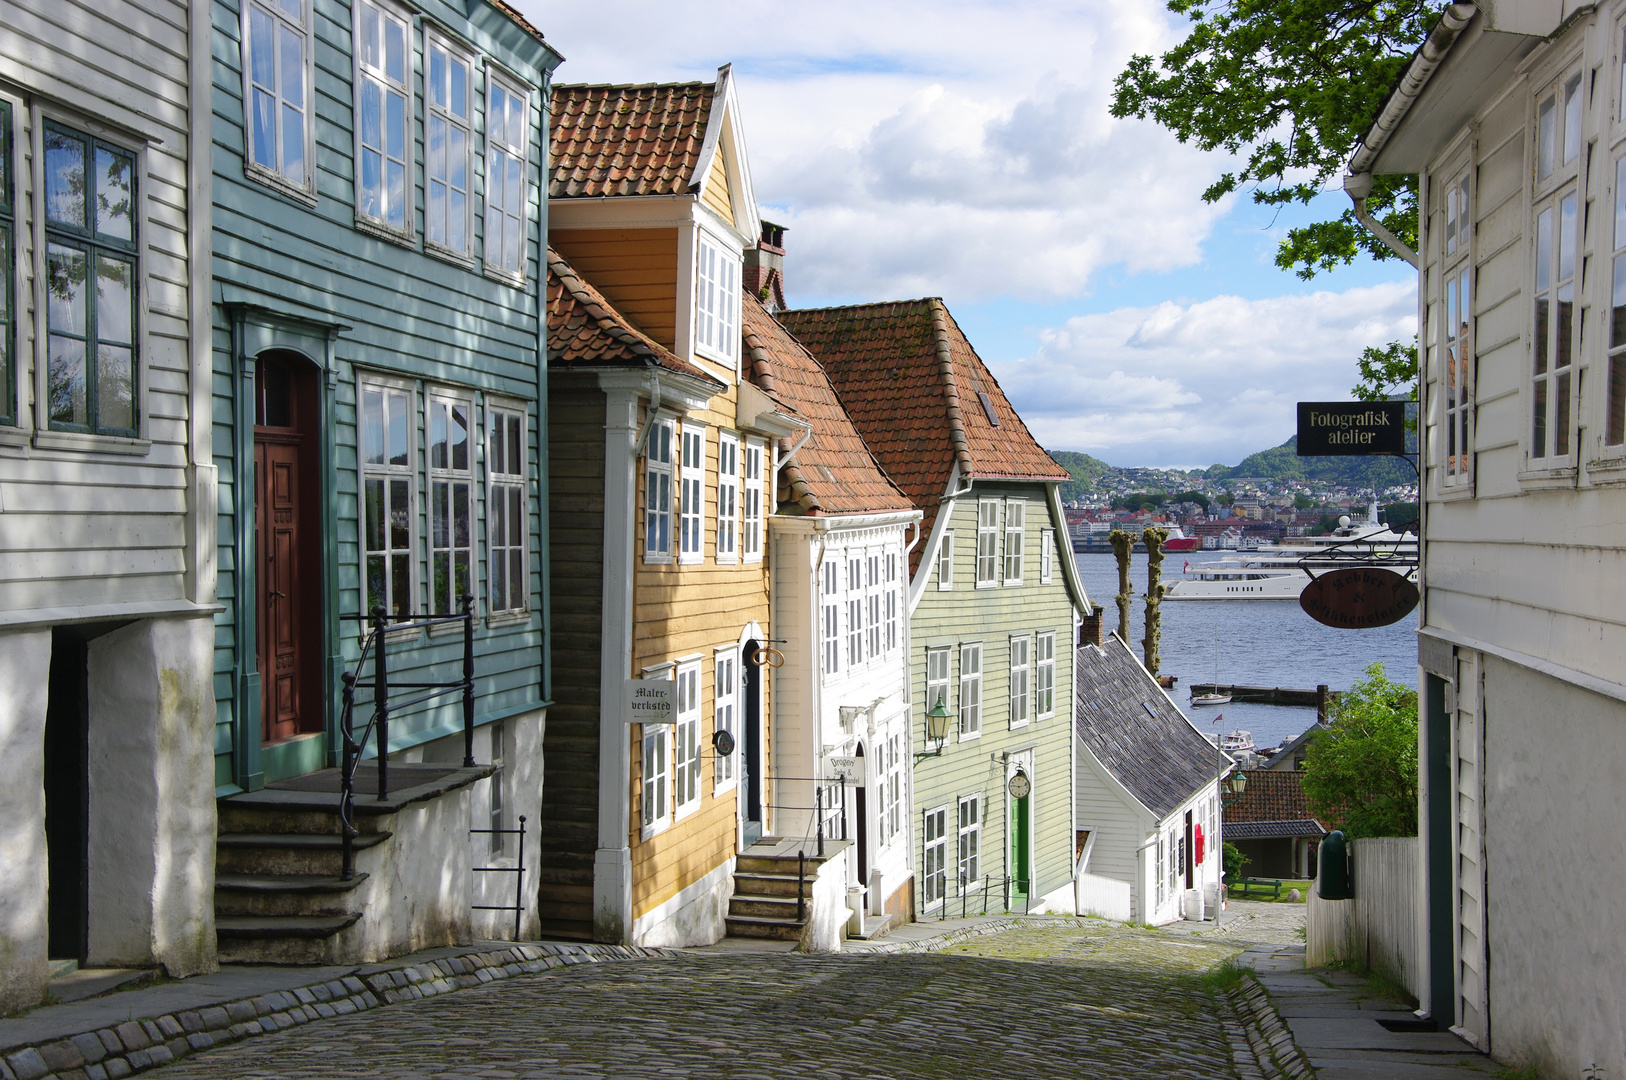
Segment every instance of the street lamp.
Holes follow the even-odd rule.
[[[1246,776],[1242,770],[1237,770],[1222,781],[1222,801],[1225,806],[1233,804],[1244,795],[1246,784]]]
[[[913,755],[916,760],[930,756],[940,756],[948,734],[950,714],[941,696],[936,703],[926,714],[926,731],[928,743],[936,743],[935,749],[928,752],[918,752]]]

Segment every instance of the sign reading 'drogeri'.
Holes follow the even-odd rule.
[[[1347,456],[1405,454],[1405,401],[1386,401],[1379,402],[1298,402],[1297,456]]]
[[[624,685],[625,705],[625,715],[628,722],[644,724],[671,724],[675,722],[675,681],[668,679],[628,679]]]
[[[837,778],[844,780],[851,780],[858,772],[858,758],[854,756],[832,756],[827,759],[832,775]]]

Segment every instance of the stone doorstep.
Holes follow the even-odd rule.
[[[114,1080],[170,1063],[191,1053],[317,1020],[447,993],[492,982],[572,965],[679,956],[675,949],[556,943],[492,943],[480,946],[437,950],[352,969],[350,974],[303,986],[123,1023],[44,1042],[0,1047],[0,1080]],[[143,991],[128,992],[133,999]]]

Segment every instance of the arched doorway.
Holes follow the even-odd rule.
[[[325,725],[321,645],[323,590],[320,502],[320,409],[316,366],[290,352],[261,353],[256,363],[253,442],[254,460],[255,565],[254,592],[257,670],[260,674],[261,739],[266,745],[321,733]]]
[[[762,836],[764,831],[763,790],[763,754],[762,665],[757,662],[761,644],[755,637],[745,641],[741,649],[741,667],[744,678],[743,738],[743,755],[741,759],[744,795],[743,843],[748,846]]]
[[[855,773],[858,781],[855,791],[855,805],[854,809],[856,841],[857,873],[856,884],[862,887],[868,887],[870,868],[869,844],[870,822],[868,807],[868,789],[864,744],[858,743],[855,752],[858,763]]]

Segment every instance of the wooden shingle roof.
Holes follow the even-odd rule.
[[[1101,765],[1160,821],[1198,791],[1215,780],[1222,753],[1183,716],[1132,652],[1115,636],[1109,636],[1103,646],[1087,645],[1075,650],[1074,726],[1076,736]],[[1222,763],[1228,768],[1232,761],[1225,756]]]
[[[714,384],[719,389],[725,388],[717,379],[656,343],[617,310],[557,252],[549,248],[547,260],[547,317],[548,363],[551,368],[657,367]]]
[[[929,531],[956,464],[966,478],[1065,481],[1070,477],[1036,442],[939,297],[916,300],[781,312],[780,321],[815,355],[826,370],[849,416],[882,467],[923,513],[922,531]],[[911,557],[913,571],[925,547],[917,546]]]
[[[550,198],[683,194],[698,186],[697,170],[717,89],[713,83],[691,82],[667,84],[611,85],[557,84],[552,93]]]
[[[826,374],[815,358],[772,316],[755,296],[746,292],[742,308],[742,327],[751,381],[813,426],[810,434],[782,473],[789,490],[781,508],[810,515],[872,513],[913,509],[913,503],[883,472],[853,425]]]

